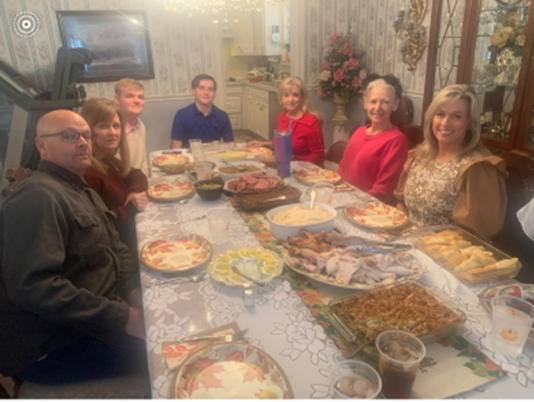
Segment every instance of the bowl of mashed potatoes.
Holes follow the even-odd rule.
[[[329,205],[320,203],[315,204],[312,211],[309,203],[299,203],[297,204],[291,204],[271,209],[266,215],[270,225],[270,229],[274,236],[283,240],[287,240],[287,237],[299,237],[303,228],[313,234],[323,231],[331,232],[334,227],[334,222],[337,215],[337,211]]]

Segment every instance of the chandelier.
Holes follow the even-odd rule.
[[[203,15],[215,18],[212,22],[218,23],[219,19],[227,23],[231,21],[235,23],[237,22],[236,12],[248,12],[255,11],[260,12],[262,9],[262,5],[267,1],[263,0],[160,0],[166,10],[186,14],[191,17],[195,15]],[[284,0],[267,0],[268,3],[274,3],[281,2]]]

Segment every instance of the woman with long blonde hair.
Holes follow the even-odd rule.
[[[91,165],[84,175],[86,181],[100,196],[106,205],[118,218],[117,228],[122,239],[136,255],[137,251],[135,236],[135,227],[134,216],[145,208],[148,203],[145,192],[149,185],[146,177],[140,169],[131,168],[127,143],[124,132],[124,124],[115,104],[110,100],[102,98],[94,98],[85,102],[80,114],[87,122],[91,130],[92,148],[92,158]],[[116,157],[120,151],[120,160]]]
[[[397,207],[406,211],[412,221],[422,226],[446,224],[456,224],[473,232],[483,239],[489,239],[498,234],[502,227],[504,219],[507,199],[505,185],[507,174],[504,160],[491,154],[484,146],[481,140],[480,114],[477,96],[473,88],[466,85],[452,85],[440,90],[425,113],[424,132],[424,140],[422,144],[410,152],[395,194],[400,202]]]
[[[280,85],[278,95],[280,105],[284,107],[285,111],[278,116],[277,131],[288,131],[291,127],[292,139],[292,160],[297,161],[307,161],[323,167],[324,159],[324,142],[322,130],[323,120],[321,114],[313,109],[310,105],[305,84],[299,77],[287,77]],[[252,147],[261,146],[270,148],[274,147],[271,142],[252,141],[248,145]]]

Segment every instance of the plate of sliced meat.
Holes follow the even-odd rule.
[[[250,174],[243,174],[240,178],[228,181],[225,183],[224,190],[225,190],[231,193],[238,193],[242,194],[249,193],[266,192],[275,189],[283,188],[285,184],[282,179],[274,175],[269,175],[257,173],[252,173]]]
[[[305,276],[323,283],[342,288],[365,290],[381,287],[410,280],[416,280],[422,275],[423,267],[414,256],[405,251],[411,246],[400,244],[365,242],[363,239],[345,236],[336,232],[327,233],[323,232],[313,235],[304,230],[299,238],[288,237],[287,241],[282,243],[284,247],[282,254],[284,262],[293,270]]]

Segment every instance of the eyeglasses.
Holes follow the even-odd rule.
[[[66,143],[77,143],[81,135],[88,144],[91,140],[91,133],[88,131],[81,133],[71,129],[67,129],[59,133],[50,134],[46,134],[39,136],[42,138],[57,136],[61,136],[61,140]]]

